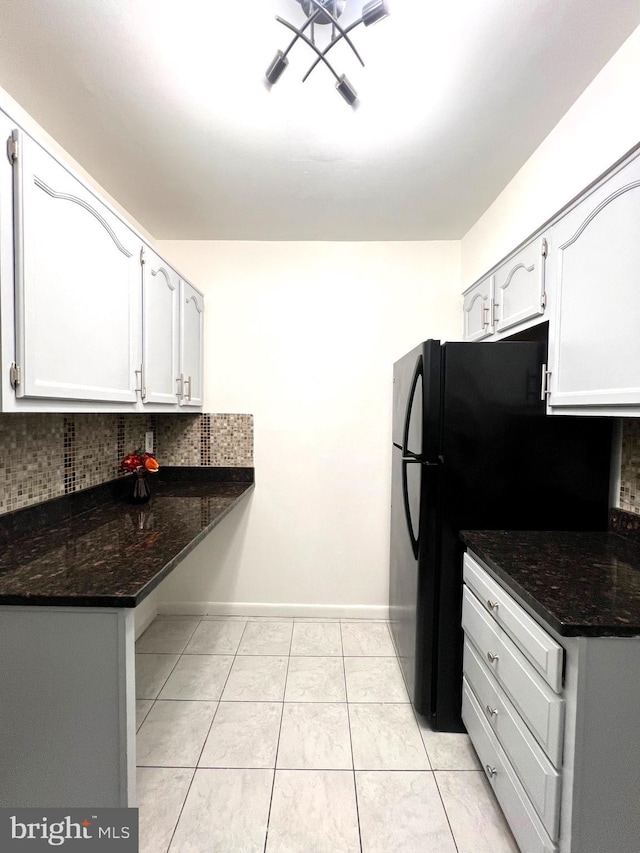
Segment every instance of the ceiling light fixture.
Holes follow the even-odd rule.
[[[344,40],[363,67],[364,63],[348,34],[362,23],[367,27],[388,16],[386,0],[370,0],[362,6],[361,17],[346,27],[342,27],[338,20],[342,15],[349,0],[297,0],[307,18],[299,28],[277,15],[276,20],[294,33],[294,37],[285,50],[278,50],[274,59],[266,72],[266,78],[269,84],[275,84],[289,64],[288,54],[299,39],[307,44],[316,55],[316,59],[303,77],[303,83],[319,63],[324,63],[336,80],[336,88],[348,104],[353,105],[357,98],[357,92],[344,74],[339,75],[327,59],[327,54],[339,41]],[[321,27],[331,24],[330,38],[320,47],[316,39],[316,27]]]

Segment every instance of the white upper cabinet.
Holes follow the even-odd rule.
[[[203,349],[204,327],[204,296],[187,281],[181,280],[180,330],[180,405],[185,406],[203,406]]]
[[[515,327],[544,313],[546,305],[545,282],[545,261],[547,254],[547,239],[539,238],[529,243],[498,269],[494,276],[495,324],[496,333],[511,330]]]
[[[470,287],[464,293],[463,309],[464,319],[464,341],[478,341],[491,336],[494,332],[494,276],[488,276]]]
[[[203,394],[203,295],[184,280],[101,198],[0,111],[0,135],[8,156],[0,157],[0,411],[53,411],[178,412],[181,406],[201,407]]]
[[[546,237],[541,236],[532,240],[501,264],[491,273],[467,289],[463,294],[464,340],[468,341],[495,340],[540,322],[546,308],[545,262],[548,246]]]
[[[145,404],[159,404],[178,405],[179,324],[180,280],[178,274],[150,249],[145,247],[143,251],[143,350],[141,395]]]
[[[141,297],[140,240],[102,202],[29,137],[15,131],[14,168],[15,318],[15,354],[19,374],[15,374],[17,397],[128,403],[136,403],[136,370],[140,364],[140,315]]]
[[[616,171],[561,218],[553,227],[549,260],[549,272],[554,290],[554,320],[550,336],[549,411],[561,414],[572,408],[587,414],[591,407],[597,413],[614,415],[637,414],[640,404],[640,158],[635,158]]]

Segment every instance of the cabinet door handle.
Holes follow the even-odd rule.
[[[486,763],[485,767],[487,774],[490,778],[492,778],[497,775],[497,768],[493,767]]]
[[[134,371],[136,378],[136,384],[135,391],[141,393],[141,399],[144,400],[146,396],[145,373],[144,362],[139,369]]]
[[[487,328],[489,325],[489,315],[490,311],[489,307],[484,306],[486,307],[483,307],[483,323],[482,321],[483,328]]]
[[[190,402],[192,398],[192,378],[190,375],[185,381],[185,385],[189,386],[188,387],[188,392],[185,396]]]
[[[178,399],[184,399],[184,377],[181,373],[177,378],[176,382],[178,387],[177,394]]]
[[[499,660],[499,656],[490,652],[487,652],[487,657],[490,663],[493,663],[498,661]]]
[[[491,611],[497,610],[499,606],[499,603],[497,602],[492,601],[491,599],[487,599],[487,600],[486,604],[488,609]]]
[[[488,717],[490,718],[498,715],[498,710],[493,708],[492,709],[490,705],[486,705],[486,712]]]
[[[542,368],[541,394],[540,399],[545,402],[551,392],[549,388],[549,378],[551,375],[551,371],[547,370],[547,364],[543,364]]]

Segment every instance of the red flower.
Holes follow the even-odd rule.
[[[147,472],[156,473],[159,469],[159,464],[153,455],[148,453],[135,452],[127,454],[121,461],[120,468],[125,471],[132,472],[144,468]]]

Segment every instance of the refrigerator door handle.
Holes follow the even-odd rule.
[[[415,560],[418,558],[418,538],[414,533],[412,521],[410,512],[407,477],[407,466],[408,462],[419,462],[419,460],[411,457],[407,460],[403,456],[402,467],[402,486],[403,502],[405,521]]]
[[[403,457],[409,454],[413,457],[408,449],[409,445],[409,433],[411,421],[411,416],[417,387],[420,379],[424,374],[423,356],[421,356],[417,359],[416,363],[410,389],[408,396],[403,429],[403,440],[402,449]],[[422,453],[422,446],[420,450]]]

